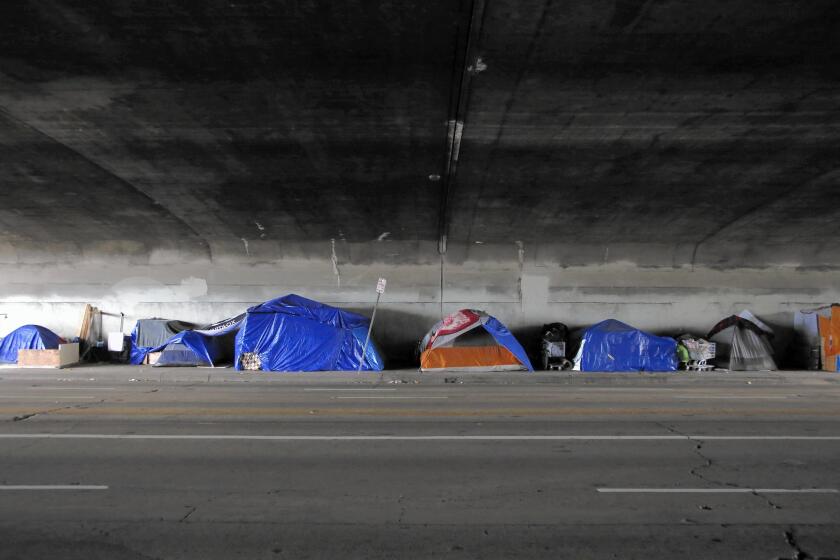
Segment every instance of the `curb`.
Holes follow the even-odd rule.
[[[62,369],[6,368],[0,369],[0,380],[60,381],[176,384],[182,383],[234,384],[239,383],[305,385],[392,385],[411,384],[434,385],[457,384],[502,385],[618,386],[705,385],[831,385],[840,383],[840,374],[816,371],[702,372],[647,373],[631,372],[625,373],[521,372],[447,372],[422,373],[417,370],[387,370],[381,373],[331,372],[269,373],[237,372],[229,368],[159,368],[150,366],[94,365]]]

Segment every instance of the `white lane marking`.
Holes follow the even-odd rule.
[[[840,440],[840,436],[792,436],[788,435],[772,436],[752,435],[754,436],[718,436],[690,435],[685,439],[700,441],[753,441],[772,440],[811,441],[827,441]]]
[[[840,436],[723,436],[681,435],[427,435],[423,436],[355,435],[299,435],[197,434],[79,434],[57,433],[0,433],[0,439],[83,439],[144,440],[249,440],[272,441],[714,441],[718,440],[729,441],[840,441]]]
[[[116,388],[110,387],[52,387],[32,386],[27,389],[34,390],[72,390],[95,391],[111,391],[116,390]]]
[[[634,392],[649,393],[655,391],[676,391],[680,390],[685,391],[685,388],[644,387],[615,387],[611,388],[607,387],[570,386],[569,386],[565,386],[561,388],[553,387],[545,387],[544,389],[554,389],[558,392],[562,393],[573,392],[589,393],[596,392]]]
[[[0,485],[0,491],[31,490],[106,490],[110,487],[102,485]]]
[[[398,389],[392,388],[337,388],[333,389],[327,388],[304,388],[303,391],[308,392],[326,391],[330,392],[339,391],[395,391]]]
[[[832,488],[803,488],[799,489],[771,488],[596,488],[597,492],[602,493],[751,493],[776,493],[800,493],[817,494],[836,493],[840,492],[836,489]]]
[[[788,395],[780,396],[776,395],[742,396],[733,395],[725,396],[699,395],[672,395],[672,398],[681,399],[710,399],[708,400],[717,399],[759,399],[763,400],[768,399],[781,399],[796,398],[796,395]]]
[[[28,394],[26,395],[0,395],[0,399],[40,399],[51,400],[58,399],[62,400],[77,399],[94,399],[98,397],[92,396],[72,396],[48,395],[38,395]]]
[[[410,400],[419,399],[448,399],[448,396],[337,396],[332,399],[352,399],[356,400],[361,399],[412,399]]]

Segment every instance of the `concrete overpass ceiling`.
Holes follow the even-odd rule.
[[[129,241],[125,234],[142,232],[147,243],[154,247],[190,246],[194,249],[202,247],[203,240],[187,225],[165,208],[99,165],[8,114],[0,114],[0,176],[3,182],[0,192],[0,241],[13,242],[20,250],[30,252],[66,252],[69,258],[78,257],[85,247],[110,245],[112,250],[128,253],[144,252],[148,248],[142,243]]]
[[[338,4],[315,2],[91,2],[87,0],[34,0],[2,9],[0,103],[5,115],[25,131],[6,130],[8,149],[24,151],[48,164],[52,153],[75,154],[75,164],[97,167],[101,176],[84,178],[90,189],[76,189],[104,223],[111,217],[110,229],[77,232],[81,241],[95,235],[135,237],[140,230],[123,227],[119,209],[153,200],[166,210],[176,225],[165,232],[174,237],[193,231],[207,241],[244,238],[284,240],[343,238],[366,242],[388,231],[392,239],[432,239],[436,236],[439,186],[428,178],[441,170],[456,37],[463,13],[457,2],[438,3],[350,2]],[[27,213],[33,220],[68,209],[54,206],[49,199],[26,195],[31,204],[42,204],[38,213]],[[60,173],[40,189],[62,190]],[[102,182],[124,185],[107,197]],[[11,188],[25,192],[32,186],[22,179]],[[67,217],[84,224],[83,215]]]
[[[461,150],[451,238],[486,242],[562,240],[593,244],[670,242],[693,244],[722,240],[753,244],[815,243],[840,232],[840,171],[840,91],[839,87],[840,11],[835,3],[632,1],[558,2],[534,0],[527,2],[487,2],[481,37],[474,54],[485,68],[472,76],[468,111]]]
[[[95,240],[103,250],[149,251],[173,245],[199,254],[218,243],[329,241],[370,242],[380,237],[403,242],[437,241],[443,216],[450,244],[566,244],[600,248],[622,243],[685,246],[682,259],[727,265],[760,264],[764,256],[745,258],[761,247],[784,247],[806,264],[827,265],[837,253],[824,239],[840,233],[840,9],[834,1],[543,0],[492,0],[428,2],[328,2],[23,0],[0,7],[0,240],[23,248],[51,238],[80,248]],[[449,119],[465,122],[455,172],[447,175]],[[739,246],[735,254],[722,254],[724,243]]]

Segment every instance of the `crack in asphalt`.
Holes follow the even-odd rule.
[[[813,558],[812,556],[803,550],[799,545],[793,530],[793,527],[789,530],[784,532],[784,536],[787,544],[793,549],[794,553],[792,557],[793,560],[807,560]]]
[[[694,445],[693,452],[703,460],[703,464],[690,468],[689,473],[705,482],[721,486],[734,487],[738,487],[737,485],[723,481],[714,480],[700,473],[700,469],[707,469],[712,467],[714,463],[711,458],[702,453],[703,443],[695,440],[688,439]],[[663,423],[656,423],[660,426],[664,428],[672,434],[684,436],[689,438],[689,435],[682,432],[673,427]]]
[[[701,465],[690,468],[689,473],[703,481],[712,484],[725,487],[742,489],[743,487],[737,484],[722,480],[713,479],[699,471],[709,469],[715,466],[713,460],[702,452],[703,448],[703,442],[693,439],[689,439],[694,445],[693,451],[703,462]],[[764,500],[771,509],[783,509],[781,506],[773,501],[767,496],[752,489],[751,494]],[[673,427],[663,423],[656,423],[675,435],[680,435],[690,437],[689,435],[681,432]]]
[[[103,398],[96,402],[58,407],[45,410],[41,410],[12,417],[11,422],[20,422],[39,415],[45,415],[63,410],[74,409],[85,409],[90,407],[90,406],[104,403],[107,400]]]
[[[714,466],[713,460],[702,452],[703,447],[703,443],[691,438],[689,435],[682,432],[673,427],[663,423],[659,422],[657,424],[673,434],[684,436],[694,445],[693,451],[699,458],[703,460],[703,464],[693,467],[689,471],[690,474],[708,483],[720,486],[735,488],[741,488],[737,484],[713,479],[699,472],[702,469],[708,469]]]
[[[398,524],[402,524],[406,511],[406,507],[403,503],[404,497],[404,495],[400,495],[398,498],[397,503],[401,507],[400,512],[397,521]]]
[[[177,522],[181,523],[185,522],[197,509],[197,506],[192,506],[191,509]]]
[[[752,493],[754,496],[764,499],[768,506],[774,509],[783,509],[781,506],[771,500],[767,495],[760,493],[753,489]]]
[[[714,466],[713,460],[702,452],[703,444],[699,442],[693,442],[695,443],[693,451],[699,458],[703,460],[703,464],[690,469],[690,474],[706,482],[720,486],[732,488],[742,488],[737,484],[721,480],[714,479],[700,472],[703,469],[709,469]]]
[[[73,406],[64,406],[66,407],[61,407],[24,414],[18,416],[14,416],[11,421],[16,422],[24,421],[28,419],[39,415],[51,413],[70,408],[73,408]]]

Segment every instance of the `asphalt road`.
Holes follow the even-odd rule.
[[[392,375],[379,384],[367,376],[284,377],[280,383],[234,375],[203,383],[199,369],[168,380],[147,369],[87,368],[62,372],[0,370],[0,559],[297,558],[840,558],[840,381],[829,376],[629,377],[526,378],[465,376],[441,378]]]

